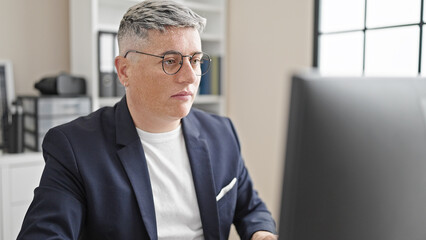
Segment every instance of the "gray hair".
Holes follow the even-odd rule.
[[[141,38],[146,39],[148,36],[148,30],[158,30],[162,32],[166,31],[167,27],[191,27],[196,29],[201,34],[206,24],[206,19],[200,16],[187,7],[173,1],[167,0],[146,0],[132,7],[126,12],[121,21],[117,36],[121,51],[121,46],[124,39]]]

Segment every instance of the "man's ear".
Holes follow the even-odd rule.
[[[115,65],[119,79],[121,83],[124,87],[127,87],[129,83],[129,67],[130,63],[128,59],[121,56],[117,56],[115,59]]]

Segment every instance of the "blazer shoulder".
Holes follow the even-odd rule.
[[[191,120],[192,121],[197,122],[202,125],[209,124],[211,124],[219,126],[227,125],[232,121],[227,117],[221,116],[198,109],[194,108],[193,107],[187,118]]]
[[[54,127],[47,132],[43,140],[42,148],[46,150],[57,148],[65,144],[69,144],[75,147],[88,146],[96,147],[100,148],[111,144],[110,142],[115,140],[115,120],[113,107],[105,107],[93,112],[88,115],[79,117],[67,123]],[[58,140],[60,139],[66,140],[65,142]]]
[[[198,109],[193,108],[189,114],[184,121],[185,124],[189,125],[193,128],[198,129],[201,135],[211,139],[215,139],[221,142],[225,139],[231,139],[236,142],[239,149],[239,141],[237,133],[233,124],[231,120],[227,117],[221,116],[203,111]]]
[[[101,127],[113,127],[114,123],[114,107],[104,107],[87,115],[79,117],[67,123],[55,127],[53,128],[66,133],[71,132],[77,132],[92,131],[100,128]]]

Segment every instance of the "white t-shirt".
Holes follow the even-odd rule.
[[[157,231],[159,239],[204,239],[200,215],[191,170],[181,126],[171,132],[161,133],[149,133],[137,128],[137,131],[143,146],[150,176],[156,216]]]

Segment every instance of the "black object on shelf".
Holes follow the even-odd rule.
[[[102,73],[102,72],[98,74],[100,74],[100,78],[99,93],[101,97],[114,97],[115,83],[114,73]]]
[[[118,48],[117,32],[98,31],[98,59],[99,91],[99,97],[120,97],[125,95],[125,89],[119,80],[115,67],[114,61],[116,56],[119,55]]]
[[[11,153],[20,153],[24,151],[23,142],[23,110],[22,103],[19,101],[15,101],[14,103],[13,101],[10,111],[12,118],[12,120],[8,128],[8,140],[6,150],[6,152]]]
[[[39,90],[42,94],[55,95],[66,95],[70,96],[75,95],[82,95],[86,94],[86,82],[84,78],[70,75],[65,73],[62,73],[57,76],[43,78],[39,82],[35,83],[34,87]]]

